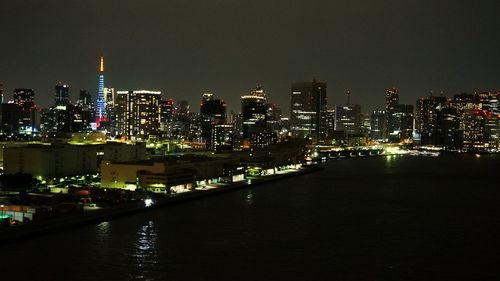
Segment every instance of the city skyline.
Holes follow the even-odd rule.
[[[389,87],[399,88],[402,104],[412,104],[433,89],[435,94],[443,91],[448,97],[456,94],[498,90],[500,60],[496,54],[500,42],[495,33],[494,11],[498,10],[500,4],[493,1],[484,1],[470,5],[451,1],[427,2],[418,1],[371,3],[359,0],[359,8],[345,1],[317,1],[291,4],[286,1],[239,3],[220,1],[210,4],[197,1],[190,3],[164,3],[153,1],[142,3],[109,1],[105,3],[90,0],[84,4],[73,1],[53,1],[42,3],[25,1],[6,3],[0,14],[0,24],[4,43],[0,48],[4,55],[0,70],[5,95],[11,98],[14,88],[31,88],[35,90],[37,103],[42,107],[49,107],[53,98],[53,86],[59,81],[71,86],[71,100],[76,100],[80,89],[87,89],[96,99],[97,93],[96,75],[98,71],[95,58],[103,53],[107,60],[106,85],[122,90],[143,88],[162,91],[165,98],[186,99],[193,105],[198,104],[202,93],[211,92],[224,99],[232,110],[238,109],[240,96],[260,84],[265,88],[270,100],[280,105],[285,115],[289,114],[289,100],[290,84],[294,81],[309,81],[314,77],[329,84],[328,103],[330,108],[345,101],[344,93],[350,89],[352,103],[362,104],[365,114],[384,107],[382,96]],[[130,38],[135,38],[133,48],[122,48],[131,42]],[[317,44],[304,44],[313,38]],[[134,44],[143,40],[146,44]]]

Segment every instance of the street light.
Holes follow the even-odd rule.
[[[1,217],[3,220],[4,214],[4,205],[2,205],[4,204],[0,205],[1,211]]]

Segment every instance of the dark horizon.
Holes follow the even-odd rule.
[[[268,92],[268,100],[282,106],[284,115],[289,115],[291,82],[316,80],[328,82],[328,107],[345,102],[345,90],[351,90],[351,102],[361,104],[365,113],[383,108],[386,88],[397,87],[400,91],[401,102],[414,105],[417,98],[428,94],[432,90],[450,95],[466,92],[499,90],[500,42],[495,15],[500,8],[498,1],[469,2],[465,1],[404,1],[386,0],[375,3],[366,0],[352,1],[256,1],[192,1],[188,3],[184,1],[87,1],[42,1],[26,0],[5,2],[0,13],[1,46],[0,82],[4,82],[4,94],[9,100],[15,88],[34,88],[37,105],[47,107],[53,104],[54,86],[59,80],[70,85],[71,100],[75,100],[81,88],[88,89],[96,100],[97,94],[99,55],[104,54],[106,62],[106,85],[121,90],[142,88],[162,91],[164,97],[188,100],[193,111],[197,112],[202,93],[210,92],[227,101],[229,108],[239,112],[240,95],[261,84]]]

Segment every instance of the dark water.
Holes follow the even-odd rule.
[[[500,280],[500,156],[449,155],[436,158],[413,157],[348,159],[328,163],[324,171],[184,204],[144,214],[80,228],[0,247],[1,280],[272,280]]]

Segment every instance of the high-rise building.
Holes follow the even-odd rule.
[[[2,137],[9,136],[13,134],[17,134],[19,131],[20,122],[21,118],[21,111],[19,105],[12,103],[2,103],[0,106],[0,128],[3,135]]]
[[[234,126],[231,124],[214,124],[212,127],[211,137],[212,139],[210,143],[211,147],[209,148],[214,151],[233,151],[233,132]]]
[[[314,78],[312,82],[294,82],[291,86],[291,108],[290,129],[293,135],[300,137],[311,138],[316,141],[320,141],[326,138],[327,134],[327,83],[323,82],[318,82]]]
[[[343,131],[347,135],[356,135],[361,133],[362,129],[362,125],[363,117],[361,113],[361,105],[357,104],[352,104],[348,105],[337,105],[335,109],[335,116],[336,114],[335,123],[335,131]]]
[[[172,128],[174,108],[174,104],[175,104],[174,100],[170,98],[170,99],[165,100],[161,100],[159,101],[160,111],[160,125],[161,137],[164,138],[171,138],[172,136]]]
[[[399,93],[398,89],[393,87],[393,88],[388,89],[386,92],[386,111],[389,111],[399,104]]]
[[[20,119],[21,133],[25,133],[32,134],[35,130],[35,120],[36,108],[34,100],[34,93],[33,89],[21,89],[19,88],[14,90],[14,103],[19,106],[20,114]]]
[[[487,147],[487,139],[485,135],[485,123],[487,116],[485,112],[480,109],[472,109],[465,112],[463,117],[464,119],[463,145],[464,149],[472,151],[483,150]]]
[[[448,107],[440,110],[437,115],[436,134],[436,144],[441,145],[447,148],[452,149],[458,149],[462,147],[463,139],[463,132],[460,128],[460,117],[458,113],[457,109]]]
[[[417,100],[415,116],[415,132],[421,136],[421,143],[425,145],[430,144],[434,144],[437,142],[435,138],[436,129],[437,121],[437,115],[439,111],[443,108],[447,106],[447,98],[443,96],[434,96],[432,94],[428,97],[421,98]]]
[[[117,91],[116,99],[117,113],[117,134],[121,135],[130,139],[145,139],[155,137],[159,135],[160,123],[160,113],[159,102],[161,98],[161,91],[153,91],[141,90],[139,91]]]
[[[90,131],[92,128],[92,124],[95,120],[94,105],[90,92],[81,88],[79,97],[74,108],[73,122],[80,123],[80,131]]]
[[[387,140],[388,139],[387,134],[387,115],[386,111],[382,110],[374,110],[371,115],[371,123],[370,138],[376,141],[383,142]]]
[[[202,95],[202,100],[200,106],[200,114],[201,122],[202,138],[206,145],[206,148],[211,148],[212,134],[212,130],[214,125],[219,125],[226,124],[226,106],[225,102],[219,99],[215,99],[213,95],[214,94],[206,93]]]
[[[390,128],[388,136],[391,142],[398,142],[404,140],[411,140],[412,138],[414,126],[413,127],[414,119],[413,106],[411,105],[398,104],[391,110],[390,119]]]
[[[14,96],[13,94],[14,102],[14,103],[19,105],[22,109],[26,107],[30,108],[33,106],[34,100],[34,90],[32,89],[21,89],[19,88],[14,90]]]
[[[98,89],[98,93],[96,105],[96,128],[100,128],[100,123],[107,120],[106,107],[106,103],[104,87],[104,59],[102,55],[100,58],[99,78]]]
[[[282,114],[282,110],[274,103],[269,103],[268,106],[266,120],[268,129],[273,132],[278,133],[281,131],[282,127],[281,122]]]
[[[58,107],[64,107],[68,105],[70,100],[69,95],[69,85],[63,84],[60,81],[55,87],[55,106]]]
[[[262,132],[266,130],[267,126],[266,121],[267,113],[267,109],[266,94],[263,88],[259,86],[253,90],[247,95],[243,95],[241,98],[241,110],[243,122],[243,139],[251,139],[252,134]]]

